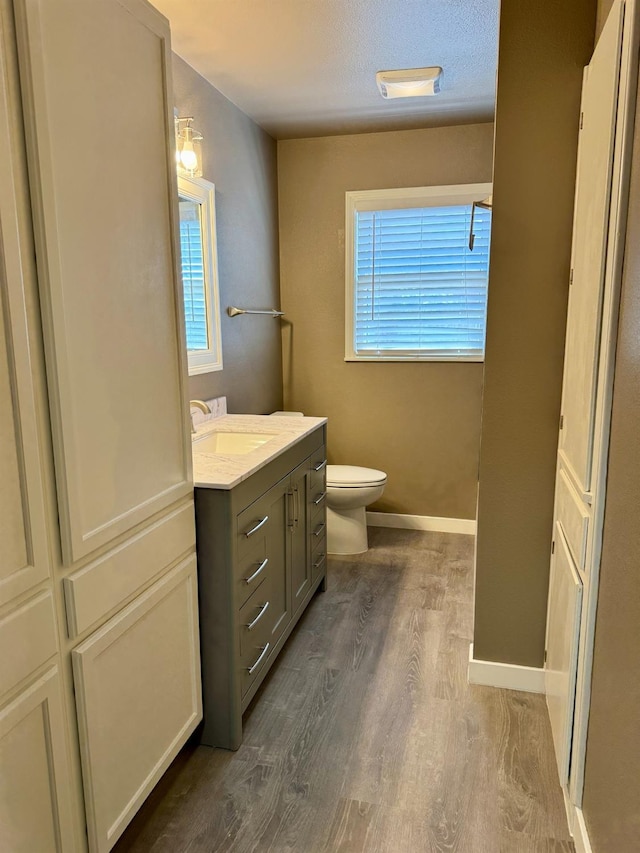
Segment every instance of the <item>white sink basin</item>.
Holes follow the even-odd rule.
[[[244,455],[258,448],[276,436],[273,434],[216,431],[195,439],[193,443],[197,450],[203,452],[236,455]]]

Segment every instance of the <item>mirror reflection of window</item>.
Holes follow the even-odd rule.
[[[181,267],[184,292],[184,303],[187,350],[191,351],[206,350],[209,346],[209,338],[207,326],[207,312],[204,265],[202,230],[199,204],[181,198],[179,204],[180,222]]]
[[[181,266],[189,375],[221,370],[222,362],[215,217],[215,186],[203,179],[179,176],[178,181]]]

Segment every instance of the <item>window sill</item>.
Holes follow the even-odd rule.
[[[344,362],[391,362],[395,363],[408,362],[421,362],[425,363],[436,362],[455,362],[478,363],[484,363],[484,357],[478,356],[422,356],[421,357],[409,356],[404,357],[400,356],[345,356]]]

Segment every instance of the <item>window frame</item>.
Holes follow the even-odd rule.
[[[188,372],[190,376],[223,370],[220,303],[218,273],[215,198],[215,185],[203,178],[178,175],[178,199],[197,203],[201,210],[201,225],[203,245],[203,268],[205,284],[206,315],[208,336],[211,346],[206,350],[187,350]],[[180,283],[184,291],[184,284],[181,273]]]
[[[477,356],[451,355],[385,355],[359,355],[355,350],[355,261],[356,213],[365,211],[468,204],[485,199],[492,194],[493,184],[489,182],[468,184],[355,191],[346,191],[345,267],[345,362],[459,362],[484,363],[484,354]]]

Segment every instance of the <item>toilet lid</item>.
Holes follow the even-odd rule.
[[[387,476],[384,472],[374,469],[356,466],[342,465],[327,465],[327,485],[335,487],[347,487],[370,486],[381,485],[386,482]]]

